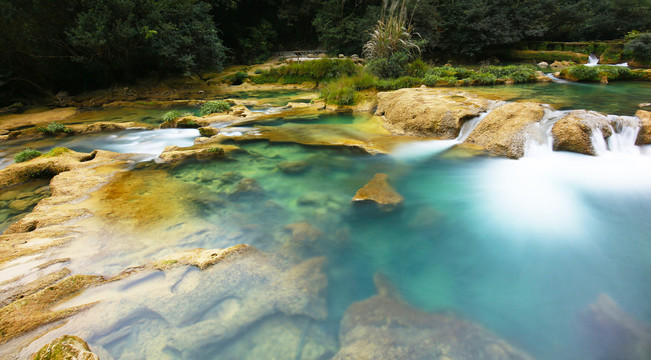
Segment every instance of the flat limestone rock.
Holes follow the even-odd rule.
[[[383,117],[383,126],[394,134],[403,135],[442,137],[446,139],[453,139],[457,137],[464,122],[473,118],[488,110],[494,102],[466,92],[433,89],[429,88],[409,88],[390,92],[381,92],[377,94],[378,106],[375,114]]]
[[[382,173],[378,173],[363,187],[358,190],[352,200],[353,203],[374,202],[381,210],[388,211],[393,210],[402,205],[405,198],[389,185],[387,180],[388,176]]]
[[[596,154],[591,137],[594,131],[599,130],[604,138],[612,136],[612,129],[610,125],[610,121],[605,115],[591,111],[580,110],[572,112],[563,118],[556,122],[552,128],[552,134],[554,138],[553,151],[569,151],[594,156]]]
[[[98,356],[91,352],[90,348],[86,342],[77,336],[64,335],[48,344],[42,348],[29,359],[32,360],[99,360]]]
[[[429,313],[415,309],[401,299],[391,284],[381,276],[376,275],[375,281],[379,294],[366,300],[354,303],[347,310],[341,323],[339,336],[341,348],[332,359],[339,360],[377,360],[386,359],[399,360],[403,359],[470,360],[479,359],[478,354],[482,354],[481,359],[488,360],[533,360],[529,355],[513,347],[478,324],[452,317]]]
[[[491,111],[477,126],[471,133],[467,139],[466,143],[476,144],[497,155],[512,158],[519,158],[523,156],[526,139],[526,132],[529,126],[543,119],[544,115],[544,110],[540,104],[532,102],[515,102],[503,105]]]

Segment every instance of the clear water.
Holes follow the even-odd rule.
[[[488,329],[538,359],[602,359],[599,347],[584,336],[585,328],[579,317],[601,293],[609,295],[627,312],[640,321],[651,322],[651,227],[647,215],[651,209],[651,160],[646,150],[611,152],[595,157],[564,153],[545,153],[515,161],[488,157],[455,158],[447,152],[454,142],[421,156],[368,155],[342,148],[320,148],[286,144],[255,142],[241,145],[246,152],[234,154],[230,160],[188,163],[173,167],[146,163],[132,172],[128,181],[138,185],[126,204],[136,209],[144,198],[143,210],[154,215],[176,206],[188,215],[154,221],[147,232],[119,235],[119,231],[85,237],[52,255],[72,257],[69,266],[76,273],[113,274],[178,251],[194,248],[222,248],[241,243],[250,244],[293,264],[319,255],[327,257],[327,319],[309,321],[314,336],[336,342],[341,318],[350,305],[375,294],[372,278],[378,272],[385,273],[412,306],[431,312],[453,312]],[[237,288],[266,288],[270,285],[252,273],[238,273],[228,282],[212,272],[192,269],[165,273],[148,272],[90,291],[62,307],[102,300],[95,309],[75,317],[48,337],[71,333],[81,335],[102,358],[151,358],[236,359],[255,358],[265,348],[277,358],[293,358],[307,320],[303,315],[273,314],[231,331],[226,339],[221,335],[222,327],[211,319],[228,319],[235,306],[213,304],[235,280]],[[392,186],[405,197],[404,208],[388,213],[350,204],[351,197],[377,173],[387,173]],[[113,145],[122,152],[128,147],[130,132],[82,138],[80,148]],[[292,242],[286,225],[305,221],[322,233],[314,242]],[[567,85],[573,109],[603,102],[602,95],[589,98],[579,85]],[[359,121],[355,115],[332,115],[308,119],[302,123],[343,124]],[[513,87],[538,100],[546,98],[545,86],[563,94],[560,84]],[[262,191],[241,196],[234,193],[241,178],[254,178]],[[278,166],[287,161],[304,161],[307,165],[303,172],[285,173]],[[636,84],[629,84],[639,103],[649,92]],[[215,337],[213,341],[197,342],[193,334],[206,333]],[[121,204],[119,198],[98,197],[105,206]],[[167,135],[169,141],[187,140],[196,135]],[[274,296],[263,291],[256,301],[263,303]],[[610,106],[633,109],[626,101]],[[624,92],[618,93],[616,99],[630,98]],[[291,349],[292,356],[281,353],[279,349]]]

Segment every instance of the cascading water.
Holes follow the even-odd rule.
[[[599,64],[599,58],[594,55],[595,54],[590,54],[589,56],[589,60],[587,64],[584,65],[589,67],[596,66]]]
[[[539,157],[546,156],[553,153],[553,144],[552,127],[557,121],[567,115],[570,111],[556,111],[549,107],[546,107],[543,119],[539,122],[532,124],[525,136],[526,141],[525,150],[525,156],[534,157]]]

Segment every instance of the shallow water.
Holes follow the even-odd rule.
[[[175,252],[195,248],[222,248],[245,242],[275,256],[276,265],[251,260],[251,266],[269,270],[269,276],[244,268],[223,279],[218,272],[182,268],[167,272],[144,272],[117,283],[95,288],[60,308],[101,300],[97,308],[75,317],[43,339],[72,332],[81,335],[102,358],[195,359],[305,358],[317,352],[317,342],[335,352],[341,318],[350,305],[376,294],[372,278],[379,271],[387,276],[410,305],[431,312],[450,312],[481,325],[538,359],[601,359],[605,354],[587,338],[582,315],[602,292],[615,299],[624,310],[641,321],[651,322],[651,228],[647,215],[651,210],[651,158],[647,149],[626,150],[624,145],[612,143],[597,157],[549,151],[536,152],[517,161],[487,157],[457,158],[446,152],[456,141],[428,142],[428,146],[402,147],[394,155],[369,155],[345,148],[310,147],[261,141],[239,144],[244,150],[227,160],[190,163],[173,166],[145,163],[124,177],[89,199],[103,205],[131,207],[107,225],[116,231],[82,239],[56,251],[55,256],[71,256],[69,267],[76,273],[113,274]],[[270,284],[284,283],[273,277],[277,268],[287,273],[292,264],[325,255],[327,318],[310,321],[305,312],[265,312],[279,300]],[[165,144],[182,145],[194,139],[197,130],[163,132],[130,131],[79,138],[61,144],[83,152],[97,147],[115,151],[156,153]],[[392,186],[406,199],[403,208],[388,213],[350,203],[353,194],[377,173],[386,173]],[[288,118],[263,125],[349,124],[364,120],[364,116],[338,114],[307,118]],[[573,85],[567,102],[598,104],[598,98],[583,100],[581,85]],[[303,238],[292,235],[292,223],[309,224],[316,232]],[[523,87],[522,97],[530,90],[538,101],[546,97],[545,88]],[[237,191],[244,178],[256,181],[249,191]],[[640,87],[632,98],[648,96],[648,88]],[[287,171],[288,162],[302,162],[296,171]],[[240,313],[261,316],[248,324]],[[128,196],[119,190],[122,183],[132,184]],[[612,109],[634,109],[624,101]],[[223,323],[238,323],[224,332]],[[562,93],[559,83],[549,88]],[[188,216],[176,216],[180,208]],[[511,94],[514,88],[502,89]]]

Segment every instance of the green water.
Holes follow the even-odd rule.
[[[618,154],[596,157],[559,153],[516,161],[486,157],[456,158],[443,153],[408,159],[384,155],[373,156],[344,148],[309,147],[260,141],[240,145],[244,150],[225,160],[189,163],[174,166],[143,163],[132,172],[136,178],[152,170],[163,171],[193,195],[178,201],[191,208],[195,219],[157,229],[160,234],[172,233],[183,226],[196,230],[176,239],[136,236],[85,239],[56,254],[73,258],[70,266],[78,273],[113,274],[178,251],[196,248],[223,248],[241,243],[250,244],[291,265],[324,255],[327,284],[324,294],[328,316],[321,320],[308,320],[305,314],[275,311],[241,327],[225,329],[229,337],[223,340],[221,324],[209,320],[242,317],[231,299],[245,301],[237,288],[262,288],[252,295],[254,303],[264,304],[274,298],[274,283],[248,271],[235,272],[226,280],[214,272],[185,269],[166,272],[147,272],[81,295],[78,304],[101,300],[97,308],[73,318],[51,335],[80,334],[102,358],[203,359],[298,358],[300,340],[331,342],[335,351],[342,317],[350,305],[374,295],[373,275],[383,272],[412,307],[431,312],[453,314],[482,326],[537,359],[571,360],[576,359],[600,360],[606,356],[598,341],[584,335],[591,329],[581,317],[601,293],[612,297],[624,310],[639,321],[651,322],[651,230],[647,215],[651,209],[651,156]],[[555,99],[564,97],[571,108],[584,108],[628,115],[650,94],[648,85],[632,83],[605,87],[555,84],[539,84],[481,90],[502,92],[511,98]],[[405,199],[403,207],[389,213],[370,206],[354,206],[350,200],[376,173],[387,173],[390,183]],[[365,119],[363,115],[333,114],[307,118],[287,117],[264,125],[280,125],[284,123],[348,124]],[[115,135],[126,139],[110,150],[131,151],[147,136],[123,131]],[[76,145],[81,149],[112,146],[110,136],[82,137]],[[307,223],[316,235],[306,238],[294,237],[291,225]],[[166,136],[188,141],[192,134],[171,133]],[[214,295],[227,299],[215,305]]]

